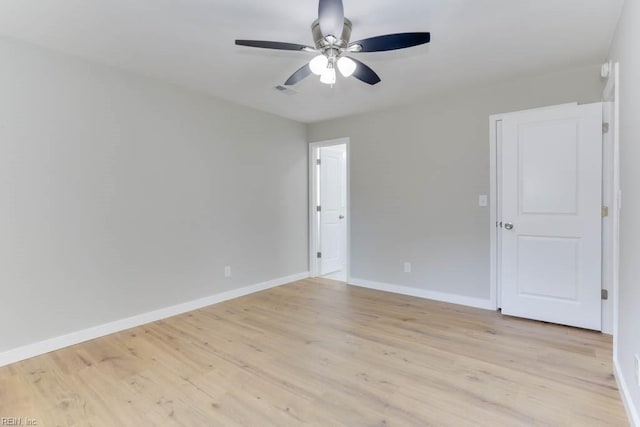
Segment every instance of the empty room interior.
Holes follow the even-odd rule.
[[[0,425],[36,426],[520,426],[640,426],[640,0],[318,0],[265,2],[257,0],[2,0],[0,10]]]

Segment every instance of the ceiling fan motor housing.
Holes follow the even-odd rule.
[[[332,45],[327,41],[320,28],[319,20],[315,20],[311,26],[312,32],[313,37],[316,48],[323,51]],[[338,39],[333,43],[333,47],[336,48],[346,49],[349,43],[351,35],[352,28],[352,24],[349,19],[345,18],[344,20],[344,24],[342,33]]]

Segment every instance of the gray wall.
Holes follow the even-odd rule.
[[[0,280],[0,351],[122,318],[252,284],[308,270],[307,245],[307,155],[306,126],[141,77],[5,39],[0,39]],[[224,265],[232,265],[233,278],[224,279]]]
[[[351,246],[351,277],[485,299],[489,298],[489,208],[478,208],[478,195],[489,193],[489,115],[568,102],[595,102],[601,100],[602,84],[599,75],[599,64],[560,73],[511,81],[475,89],[462,88],[456,92],[433,96],[427,101],[403,108],[312,124],[307,128],[310,142],[343,137],[351,137]],[[403,273],[403,261],[412,261],[413,273]]]
[[[640,128],[640,53],[638,44],[640,40],[640,4],[638,0],[626,0],[621,19],[611,52],[611,59],[620,62],[621,71],[620,96],[620,117],[621,185],[623,196],[623,208],[621,212],[621,234],[619,303],[618,362],[636,409],[640,410],[640,388],[636,385],[633,355],[640,355],[640,191]]]

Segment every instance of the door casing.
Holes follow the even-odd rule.
[[[309,143],[309,161],[308,165],[309,177],[309,267],[310,277],[318,277],[320,274],[319,264],[317,256],[319,250],[319,236],[318,215],[316,209],[316,201],[318,198],[318,179],[316,159],[318,158],[318,152],[319,148],[344,144],[346,148],[346,252],[345,257],[347,282],[351,281],[351,246],[350,242],[351,216],[350,187],[350,165],[351,161],[350,144],[350,138],[340,138],[336,139],[314,142]]]
[[[620,63],[610,61],[603,65],[602,77],[608,79],[603,94],[603,120],[609,124],[609,131],[604,134],[604,143],[609,155],[605,170],[609,168],[604,177],[603,189],[609,208],[609,214],[607,227],[602,239],[608,243],[603,249],[603,266],[608,276],[604,278],[603,282],[606,286],[610,286],[609,305],[608,309],[603,309],[603,331],[613,334],[613,345],[614,361],[617,361],[618,343],[619,268],[620,238],[620,215],[622,207],[622,192],[620,186],[620,144],[619,133],[620,125],[619,121],[620,113],[619,101],[620,97]],[[604,331],[604,321],[611,317],[611,324],[606,325],[608,330]]]

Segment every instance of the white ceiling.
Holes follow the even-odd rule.
[[[358,58],[370,65],[382,77],[382,83],[372,88],[354,79],[339,79],[335,87],[324,86],[313,76],[294,87],[298,94],[287,96],[273,89],[313,56],[309,53],[271,51],[234,46],[235,38],[283,41],[312,45],[310,24],[317,16],[317,0],[1,0],[0,5],[0,33],[9,36],[210,93],[216,96],[303,122],[310,122],[389,107],[451,88],[482,83],[521,74],[532,74],[560,68],[596,63],[605,59],[624,0],[344,0],[345,15],[353,21],[352,40],[394,32],[431,31],[431,44],[394,52],[359,54]]]

